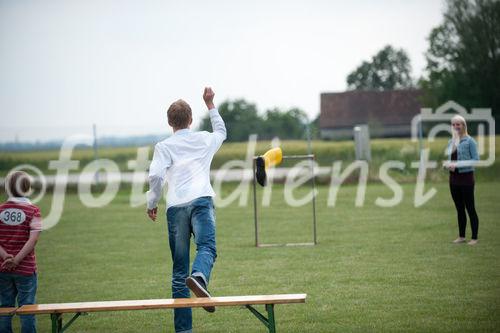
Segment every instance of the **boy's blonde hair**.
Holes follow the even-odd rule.
[[[182,129],[187,128],[191,124],[192,120],[192,113],[191,108],[188,103],[181,99],[179,99],[170,105],[167,112],[168,124],[175,129]]]
[[[15,171],[8,174],[5,180],[5,190],[8,196],[13,197],[23,197],[28,196],[31,188],[31,178],[26,172],[20,171]]]

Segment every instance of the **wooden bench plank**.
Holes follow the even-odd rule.
[[[90,312],[109,311],[134,310],[195,307],[212,306],[228,306],[247,305],[272,304],[305,303],[306,294],[286,294],[282,295],[267,295],[235,296],[200,298],[162,299],[138,300],[113,301],[91,302],[67,303],[25,305],[16,310],[16,314],[39,314],[62,313]]]
[[[0,308],[0,315],[10,315],[14,314],[17,308],[15,307],[2,307],[4,308]]]

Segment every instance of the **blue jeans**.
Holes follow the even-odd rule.
[[[167,211],[167,217],[169,236],[169,242],[173,262],[172,285],[172,290],[173,298],[189,298],[190,294],[185,282],[189,274],[190,258],[190,242],[191,234],[193,234],[196,247],[196,256],[192,266],[191,275],[201,277],[205,282],[208,285],[212,268],[216,258],[215,221],[215,215],[213,201],[211,197],[201,197],[182,205],[170,207]],[[191,332],[192,328],[192,315],[191,308],[174,309],[174,323],[176,332]]]
[[[0,307],[16,307],[16,297],[18,306],[31,304],[35,304],[36,300],[37,280],[37,273],[29,276],[2,272],[0,274]],[[34,315],[20,315],[21,327],[21,333],[32,333],[36,332],[36,320]],[[12,333],[12,316],[0,316],[0,332],[5,333]]]

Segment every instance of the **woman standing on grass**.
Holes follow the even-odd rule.
[[[475,209],[474,196],[474,187],[475,183],[474,176],[474,164],[478,159],[477,145],[474,139],[468,135],[466,121],[461,115],[456,115],[451,119],[452,133],[452,138],[449,142],[447,147],[448,161],[445,166],[449,171],[449,178],[450,190],[457,212],[459,232],[459,237],[452,242],[457,244],[466,242],[465,233],[467,221],[466,210],[469,216],[472,233],[471,239],[467,244],[472,245],[477,244],[478,230],[479,220]]]

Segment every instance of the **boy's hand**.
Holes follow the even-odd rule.
[[[14,259],[14,258],[15,257],[11,256],[4,260],[4,261],[2,264],[1,268],[4,269],[8,270],[12,270],[16,268],[18,264]]]
[[[157,207],[156,207],[152,209],[148,209],[147,212],[148,217],[153,221],[156,221],[157,213]]]
[[[215,106],[213,102],[213,97],[214,99],[215,94],[211,88],[212,87],[205,87],[203,95],[203,98],[208,109],[210,110],[214,108],[215,108]]]

